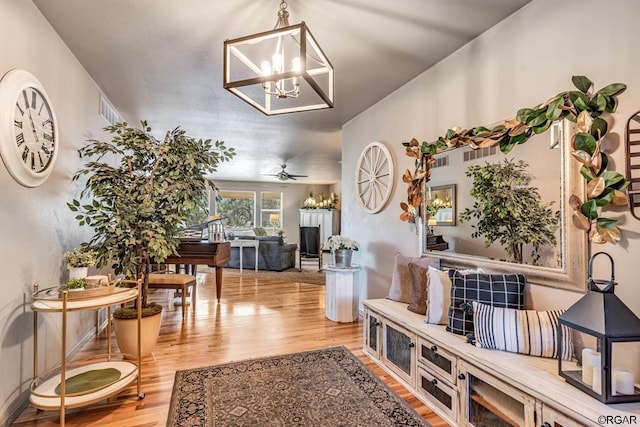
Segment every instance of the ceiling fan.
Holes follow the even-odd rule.
[[[282,170],[279,172],[275,174],[261,174],[264,175],[277,177],[279,180],[283,181],[292,180],[296,180],[296,178],[303,177],[307,177],[307,175],[301,175],[291,174],[289,173],[285,170],[287,165],[285,164],[281,164],[280,166]]]

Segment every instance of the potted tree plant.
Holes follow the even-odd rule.
[[[166,132],[164,139],[155,139],[146,121],[141,121],[141,128],[130,127],[126,122],[104,128],[113,135],[111,141],[91,140],[79,150],[80,157],[91,159],[72,176],[74,181],[87,179],[79,198],[67,204],[80,224],[92,227],[95,234],[85,246],[95,252],[98,267],[111,266],[116,274],[142,281],[142,317],[161,313],[161,306],[148,302],[148,281],[152,263],[161,263],[176,250],[179,243],[178,235],[184,230],[185,222],[196,213],[207,209],[206,200],[203,196],[213,184],[204,176],[215,171],[221,162],[229,161],[235,154],[234,150],[225,146],[224,142],[198,139],[187,136],[185,131],[179,128]],[[125,308],[114,311],[114,319],[131,317],[130,311]],[[159,332],[160,315],[157,315],[155,336],[151,348],[155,345]],[[154,335],[146,330],[143,335]],[[120,334],[116,324],[116,336]]]

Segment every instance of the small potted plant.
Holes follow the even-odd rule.
[[[83,278],[88,276],[88,267],[96,264],[96,254],[91,250],[80,246],[64,253],[63,257],[67,262],[67,269],[69,269],[69,278]]]
[[[334,266],[340,268],[347,268],[351,267],[351,260],[353,251],[359,251],[359,243],[347,237],[338,235],[334,235],[328,238],[327,245],[326,245],[331,251],[333,255]]]
[[[86,289],[87,283],[84,278],[69,278],[65,284],[61,288],[61,290],[74,291],[81,291]]]

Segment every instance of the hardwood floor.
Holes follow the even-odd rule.
[[[196,311],[187,308],[187,315],[182,322],[180,305],[174,306],[172,291],[156,290],[151,297],[165,306],[160,338],[152,354],[142,360],[142,389],[147,397],[138,401],[135,386],[131,386],[123,393],[107,401],[85,407],[66,410],[66,426],[140,427],[162,426],[166,424],[175,371],[232,361],[307,350],[338,345],[343,345],[351,351],[434,427],[448,425],[362,353],[362,321],[351,323],[335,323],[325,318],[324,286],[296,282],[290,283],[226,276],[223,280],[222,299],[218,305],[215,299],[215,286],[212,274],[199,273],[198,278]],[[14,426],[53,426],[59,424],[59,414],[55,411],[39,411],[29,406],[15,422]],[[72,360],[85,360],[97,355],[102,356],[107,346],[107,339],[104,333],[87,344]]]

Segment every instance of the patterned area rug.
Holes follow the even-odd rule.
[[[430,427],[428,423],[363,365],[355,356],[343,346],[324,349],[181,371],[177,371],[172,394],[167,426],[321,426],[325,427],[338,426],[415,426]]]

